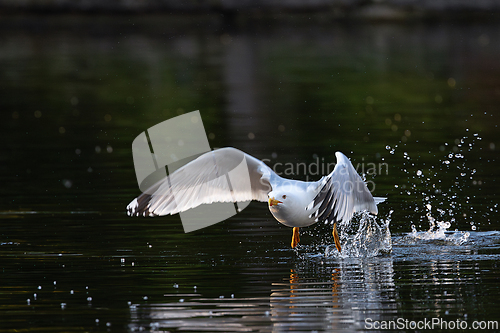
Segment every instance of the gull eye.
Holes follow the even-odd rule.
[[[286,195],[283,195],[282,198],[285,199],[286,199]]]

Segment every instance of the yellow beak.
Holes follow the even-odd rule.
[[[274,198],[269,198],[269,206],[278,205],[279,203],[283,203],[282,202],[277,200]]]

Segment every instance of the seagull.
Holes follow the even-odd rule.
[[[155,184],[131,202],[126,208],[128,216],[160,216],[176,214],[202,205],[218,202],[241,202],[254,200],[267,203],[271,213],[278,222],[293,229],[291,247],[295,248],[300,242],[299,229],[320,222],[334,224],[332,233],[337,250],[341,253],[341,245],[336,225],[348,222],[356,212],[367,211],[375,216],[378,212],[377,205],[387,198],[373,197],[366,185],[346,156],[340,152],[335,153],[337,162],[333,171],[317,181],[310,182],[288,179],[281,177],[262,161],[235,148],[227,147],[207,152],[181,167]],[[227,189],[226,177],[220,176],[228,173],[242,161],[246,162],[250,181],[247,186],[238,186],[233,179],[231,191]]]

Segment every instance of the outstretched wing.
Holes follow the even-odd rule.
[[[385,198],[377,198],[377,203],[368,189],[365,183],[358,174],[347,157],[340,152],[336,152],[337,163],[332,173],[321,180],[320,187],[321,189],[307,208],[313,211],[309,217],[315,219],[315,221],[325,221],[325,223],[344,222],[348,222],[352,217],[355,212],[366,210],[374,214],[378,213],[376,204],[385,200]]]
[[[204,154],[180,168],[154,185],[130,203],[127,207],[127,214],[133,216],[158,216],[178,213],[198,206],[202,204],[208,204],[216,202],[239,202],[255,200],[260,201],[267,201],[267,195],[272,189],[271,178],[275,176],[274,172],[261,161],[235,148],[222,148]]]

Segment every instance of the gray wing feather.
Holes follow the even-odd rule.
[[[348,222],[352,217],[355,212],[366,210],[374,214],[378,213],[376,202],[364,182],[358,174],[347,157],[338,151],[336,154],[337,163],[332,173],[323,179],[319,185],[320,190],[313,200],[313,202],[308,206],[312,208],[313,213],[309,216],[317,221],[334,222]],[[385,198],[378,198],[378,202],[382,202]]]
[[[267,194],[272,190],[271,179],[277,176],[270,168],[261,161],[235,148],[222,148],[202,155],[177,170],[154,185],[130,203],[127,207],[128,215],[154,216],[171,214],[175,214],[205,204],[217,202],[241,202],[254,200],[261,201],[267,201]]]

